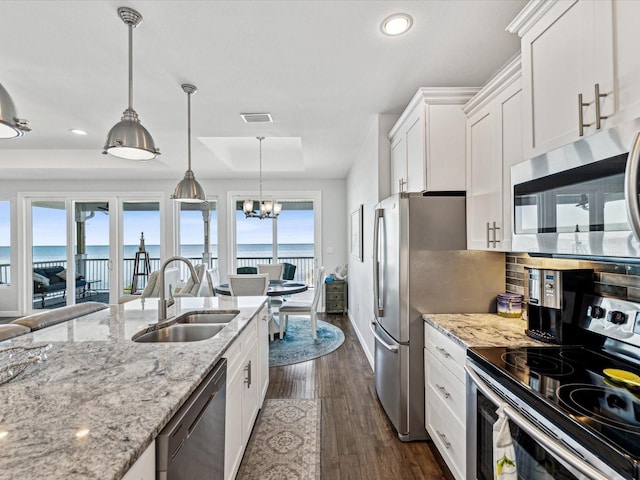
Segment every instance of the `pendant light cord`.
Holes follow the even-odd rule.
[[[260,209],[260,214],[262,214],[262,207],[263,203],[262,198],[262,142],[264,138],[265,137],[256,137],[258,138],[260,143],[259,146],[259,170],[260,174],[259,183],[260,199],[259,203]]]
[[[133,110],[133,59],[132,61],[133,53],[133,25],[129,23],[128,27],[129,33],[129,110]]]
[[[187,93],[188,99],[188,171],[191,171],[191,93]]]

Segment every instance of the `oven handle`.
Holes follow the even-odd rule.
[[[467,374],[479,390],[493,403],[499,406],[504,405],[503,410],[506,416],[547,450],[555,456],[562,460],[575,469],[589,478],[595,480],[609,480],[609,477],[604,475],[575,454],[560,443],[550,437],[537,428],[523,416],[512,407],[504,402],[501,398],[490,389],[470,365],[465,365],[465,370]]]
[[[631,151],[628,156],[625,174],[625,187],[624,191],[628,217],[630,223],[636,239],[640,239],[640,206],[638,200],[638,177],[640,162],[640,133],[638,133],[635,140]]]

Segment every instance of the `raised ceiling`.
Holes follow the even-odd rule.
[[[84,178],[91,179],[150,178],[181,179],[187,164],[187,115],[182,82],[196,84],[198,92],[192,99],[193,167],[198,179],[242,178],[258,170],[258,136],[263,136],[263,169],[265,178],[345,178],[376,113],[400,113],[420,86],[481,86],[519,50],[519,39],[503,29],[526,4],[526,0],[323,1],[53,1],[3,0],[0,17],[0,41],[5,45],[0,66],[0,81],[12,95],[20,116],[29,120],[33,131],[21,138],[0,141],[0,179]],[[142,13],[144,23],[133,32],[134,72],[134,107],[162,153],[158,159],[142,163],[101,154],[107,132],[120,118],[127,105],[127,29],[116,13],[118,6],[130,6]],[[409,13],[414,19],[413,28],[404,36],[390,37],[380,33],[380,21],[395,12]],[[274,123],[243,123],[239,113],[271,112]],[[79,136],[69,133],[70,128],[84,129],[89,135]]]

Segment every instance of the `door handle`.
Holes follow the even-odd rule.
[[[596,125],[596,129],[601,129],[601,120],[607,119],[609,116],[602,116],[601,113],[600,99],[609,95],[607,94],[600,94],[600,86],[597,82],[595,85],[595,105]]]
[[[589,102],[584,103],[582,92],[578,96],[579,118],[579,135],[580,137],[584,136],[584,127],[588,127],[593,125],[593,123],[585,124],[584,119],[583,109],[591,103]]]
[[[379,249],[380,243],[380,230],[381,220],[384,216],[384,209],[376,209],[374,216],[374,238],[373,247],[374,255],[373,268],[374,308],[375,316],[379,317],[384,315],[384,306],[382,303],[380,296],[380,253]]]
[[[638,176],[640,164],[640,133],[638,133],[628,157],[625,173],[625,203],[627,210],[627,215],[636,239],[640,240],[640,206],[638,202]]]
[[[376,322],[370,322],[369,326],[372,333],[377,341],[385,348],[393,353],[397,353],[399,348],[395,345],[391,345],[384,341],[375,330],[374,326]]]

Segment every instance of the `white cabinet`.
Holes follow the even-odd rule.
[[[420,88],[389,133],[391,149],[391,193],[435,191],[464,191],[465,185],[465,117],[460,108],[479,90],[475,88]]]
[[[464,480],[466,473],[466,382],[464,368],[464,364],[466,357],[466,349],[429,324],[425,322],[425,350],[424,354],[425,370],[425,427],[456,480]]]
[[[227,382],[225,428],[225,480],[234,479],[237,472],[259,410],[262,404],[262,398],[258,396],[260,363],[257,351],[258,334],[262,311],[262,309],[229,348],[225,354],[227,361]],[[264,338],[268,339],[266,333]]]
[[[149,446],[127,472],[122,478],[122,480],[156,480],[156,469],[155,440]]]
[[[465,105],[463,110],[467,116],[466,137],[467,153],[467,249],[486,250],[510,251],[512,230],[512,199],[510,175],[510,167],[523,160],[522,145],[522,113],[521,66],[519,56],[487,83],[485,87]]]
[[[640,117],[640,61],[635,44],[637,18],[640,14],[640,2],[625,0],[560,0],[545,2],[531,1],[507,29],[521,37],[524,123],[524,158],[534,157],[621,123]]]

